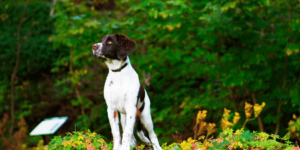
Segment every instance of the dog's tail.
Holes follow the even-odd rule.
[[[146,143],[150,143],[150,140],[145,136],[143,131],[142,129],[142,125],[139,114],[136,118],[137,133],[139,137],[142,141]]]

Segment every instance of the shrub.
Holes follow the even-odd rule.
[[[263,109],[265,105],[264,101],[261,105],[257,104],[253,105],[246,103],[244,108],[245,110],[246,119],[241,129],[233,130],[232,127],[234,125],[240,120],[240,114],[237,112],[235,112],[231,123],[230,118],[230,110],[224,109],[223,116],[221,120],[221,125],[222,131],[217,138],[209,138],[216,130],[216,123],[208,123],[204,121],[207,115],[207,111],[205,110],[199,111],[196,118],[196,124],[194,127],[194,139],[190,138],[186,140],[182,141],[180,136],[174,134],[173,136],[177,142],[175,142],[169,145],[166,143],[162,144],[162,149],[165,150],[211,150],[220,150],[224,149],[229,150],[237,150],[241,149],[246,150],[272,150],[276,149],[287,150],[299,150],[299,148],[294,146],[287,136],[281,137],[277,135],[271,134],[264,132],[260,132],[245,130],[244,128],[247,122],[251,121],[257,118]],[[97,135],[94,131],[92,134],[90,130],[83,132],[78,132],[68,133],[66,137],[56,136],[48,145],[43,148],[44,150],[61,149],[66,150],[75,149],[79,150],[83,149],[92,150],[100,149],[107,150],[112,149],[112,143],[106,143],[103,136]],[[135,148],[138,150],[149,149],[149,145],[147,148],[145,145],[141,145]],[[295,123],[295,121],[291,123],[291,129]],[[253,113],[255,117],[251,118]],[[296,117],[294,114],[294,120]],[[35,149],[41,149],[40,147]]]
[[[93,133],[89,130],[85,131],[75,131],[72,133],[67,133],[67,136],[63,137],[59,136],[54,137],[48,145],[43,148],[45,150],[54,150],[52,149],[59,150],[71,150],[75,149],[79,150],[84,149],[91,150],[100,149],[107,150],[112,148],[112,144],[107,144],[102,136],[97,134],[94,131]]]

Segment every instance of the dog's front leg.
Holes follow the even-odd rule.
[[[131,138],[132,140],[134,125],[136,118],[135,119],[136,115],[136,107],[132,106],[132,107],[129,106],[128,108],[127,105],[125,109],[126,113],[126,124],[125,129],[123,133],[123,137],[122,142],[121,150],[130,150]]]
[[[121,140],[119,126],[119,119],[117,111],[113,110],[115,109],[109,108],[107,109],[108,115],[108,116],[111,127],[113,137],[114,147],[113,145],[113,150],[119,150],[119,148],[121,144]]]

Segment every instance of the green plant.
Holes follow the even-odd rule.
[[[207,140],[209,135],[210,135],[217,130],[214,129],[215,125],[211,128],[212,123],[207,124],[204,120],[207,115],[207,111],[205,110],[198,112],[196,119],[196,125],[194,129],[194,141],[190,138],[186,141],[181,142],[181,150],[188,150],[193,149],[197,147],[201,147],[203,149],[224,149],[225,147],[231,150],[240,148],[241,149],[247,149],[249,148],[254,149],[258,148],[263,149],[272,150],[276,148],[283,149],[288,149],[294,147],[285,135],[282,139],[277,135],[272,134],[270,135],[265,132],[254,132],[252,133],[248,130],[244,130],[245,126],[248,121],[255,120],[250,118],[252,114],[252,106],[254,111],[254,118],[258,117],[262,111],[265,105],[265,102],[261,105],[255,103],[254,108],[250,103],[245,103],[245,108],[244,106],[245,111],[246,119],[241,129],[237,129],[235,132],[231,127],[237,123],[240,118],[239,114],[235,111],[233,122],[228,122],[231,110],[224,109],[223,117],[221,122],[221,126],[223,130],[217,138]],[[202,143],[198,143],[196,139],[199,135],[203,134],[207,132],[206,136],[201,136],[198,140],[204,139]],[[278,141],[285,141],[283,143]]]
[[[112,144],[107,144],[102,136],[97,134],[94,131],[93,133],[88,130],[83,132],[81,131],[75,131],[72,133],[67,133],[67,136],[63,137],[59,136],[55,136],[48,145],[43,147],[43,150],[71,150],[75,149],[79,150],[84,149],[91,150],[100,149],[105,150],[112,149]]]
[[[287,136],[290,138],[296,139],[300,139],[300,117],[296,118],[298,117],[294,114],[293,115],[293,120],[289,120],[291,121],[287,124],[289,125],[288,130]]]

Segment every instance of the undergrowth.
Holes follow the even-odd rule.
[[[288,136],[289,134],[283,137],[279,137],[278,135],[270,134],[263,132],[251,132],[248,130],[243,129],[247,123],[247,122],[251,121],[258,117],[260,113],[263,109],[266,103],[252,105],[248,103],[245,103],[245,111],[246,119],[243,124],[242,128],[234,131],[231,127],[235,124],[240,120],[240,116],[238,112],[235,112],[232,121],[229,120],[229,116],[230,110],[224,109],[223,118],[222,116],[221,125],[222,131],[217,138],[211,137],[209,136],[217,130],[215,123],[210,123],[204,122],[208,111],[204,110],[198,112],[194,129],[194,136],[192,139],[191,137],[186,140],[181,140],[180,136],[173,135],[173,136],[177,142],[171,144],[165,143],[162,144],[162,149],[165,150],[300,150],[298,145],[293,145]],[[48,145],[44,146],[41,144],[36,147],[31,149],[42,150],[53,150],[51,149],[60,150],[80,150],[84,149],[91,150],[111,150],[113,146],[111,142],[109,143],[105,141],[105,138],[98,134],[89,130],[85,131],[74,131],[73,133],[69,133],[64,137],[58,136],[54,137]],[[141,145],[134,148],[132,147],[131,149],[141,150],[145,149],[149,150],[149,146]],[[254,114],[252,118],[251,117],[254,111]]]

